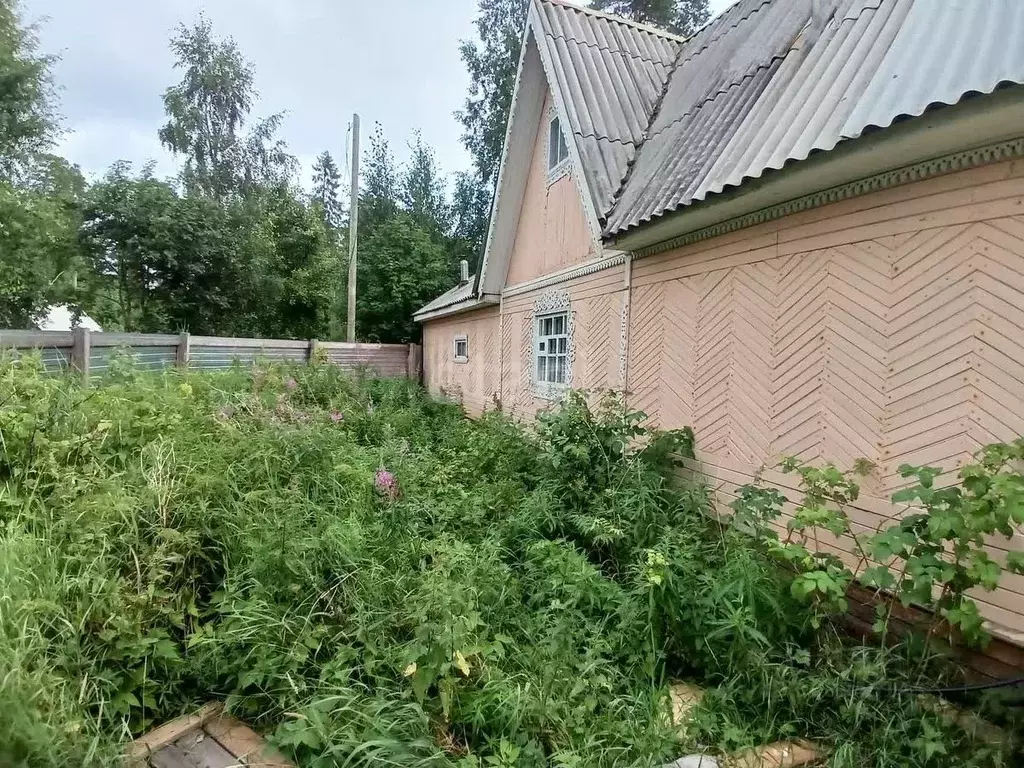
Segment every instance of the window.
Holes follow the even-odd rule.
[[[568,312],[563,312],[536,317],[535,379],[538,384],[566,384],[568,379],[569,357],[569,341]]]
[[[468,336],[464,335],[455,336],[454,343],[454,358],[456,363],[467,363],[469,358],[468,355]]]
[[[560,120],[556,115],[550,119],[549,130],[548,157],[548,169],[549,173],[556,171],[568,160],[569,153],[566,141],[560,125]]]

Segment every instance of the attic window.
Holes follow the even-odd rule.
[[[553,174],[563,168],[567,162],[569,157],[569,153],[566,141],[560,124],[560,120],[557,115],[553,115],[550,120],[549,127],[548,156],[548,170],[549,174]]]

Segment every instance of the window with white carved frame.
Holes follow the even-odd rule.
[[[454,359],[455,363],[468,363],[469,359],[468,344],[468,336],[464,335],[455,336],[453,345]]]
[[[535,381],[539,384],[563,385],[567,383],[569,372],[569,319],[568,312],[558,312],[535,317],[536,328],[535,337]]]

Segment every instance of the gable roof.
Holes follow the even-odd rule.
[[[741,0],[685,44],[659,110],[605,227],[605,235],[617,234],[765,173],[859,137],[871,128],[886,128],[901,118],[919,116],[932,106],[956,104],[969,94],[988,94],[1004,84],[1024,84],[1024,3],[1019,0]]]
[[[602,226],[630,162],[634,159],[684,40],[667,32],[557,0],[531,0],[492,210],[491,222],[481,267],[478,289],[481,296],[497,296],[503,289],[536,136],[541,123],[544,94],[549,91],[566,137],[575,182],[578,187],[587,221],[598,253]]]
[[[549,88],[566,131],[574,173],[596,244],[641,238],[663,237],[650,222],[780,169],[935,108],[1024,83],[1024,0],[740,0],[688,40],[639,24],[557,0],[531,0],[477,295],[492,302],[502,292],[525,188],[527,157],[540,123],[544,88]],[[963,149],[973,145],[970,127],[962,133]]]
[[[610,210],[628,166],[644,138],[652,115],[684,40],[667,32],[557,0],[541,0],[536,3],[538,27],[537,38],[546,53],[545,62],[552,85],[564,107],[582,162],[582,172],[598,215],[603,219]]]

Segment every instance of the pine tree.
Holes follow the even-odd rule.
[[[339,195],[341,184],[340,172],[330,152],[325,150],[318,157],[313,167],[313,202],[319,206],[324,222],[333,229],[339,229],[344,221],[344,211]]]

